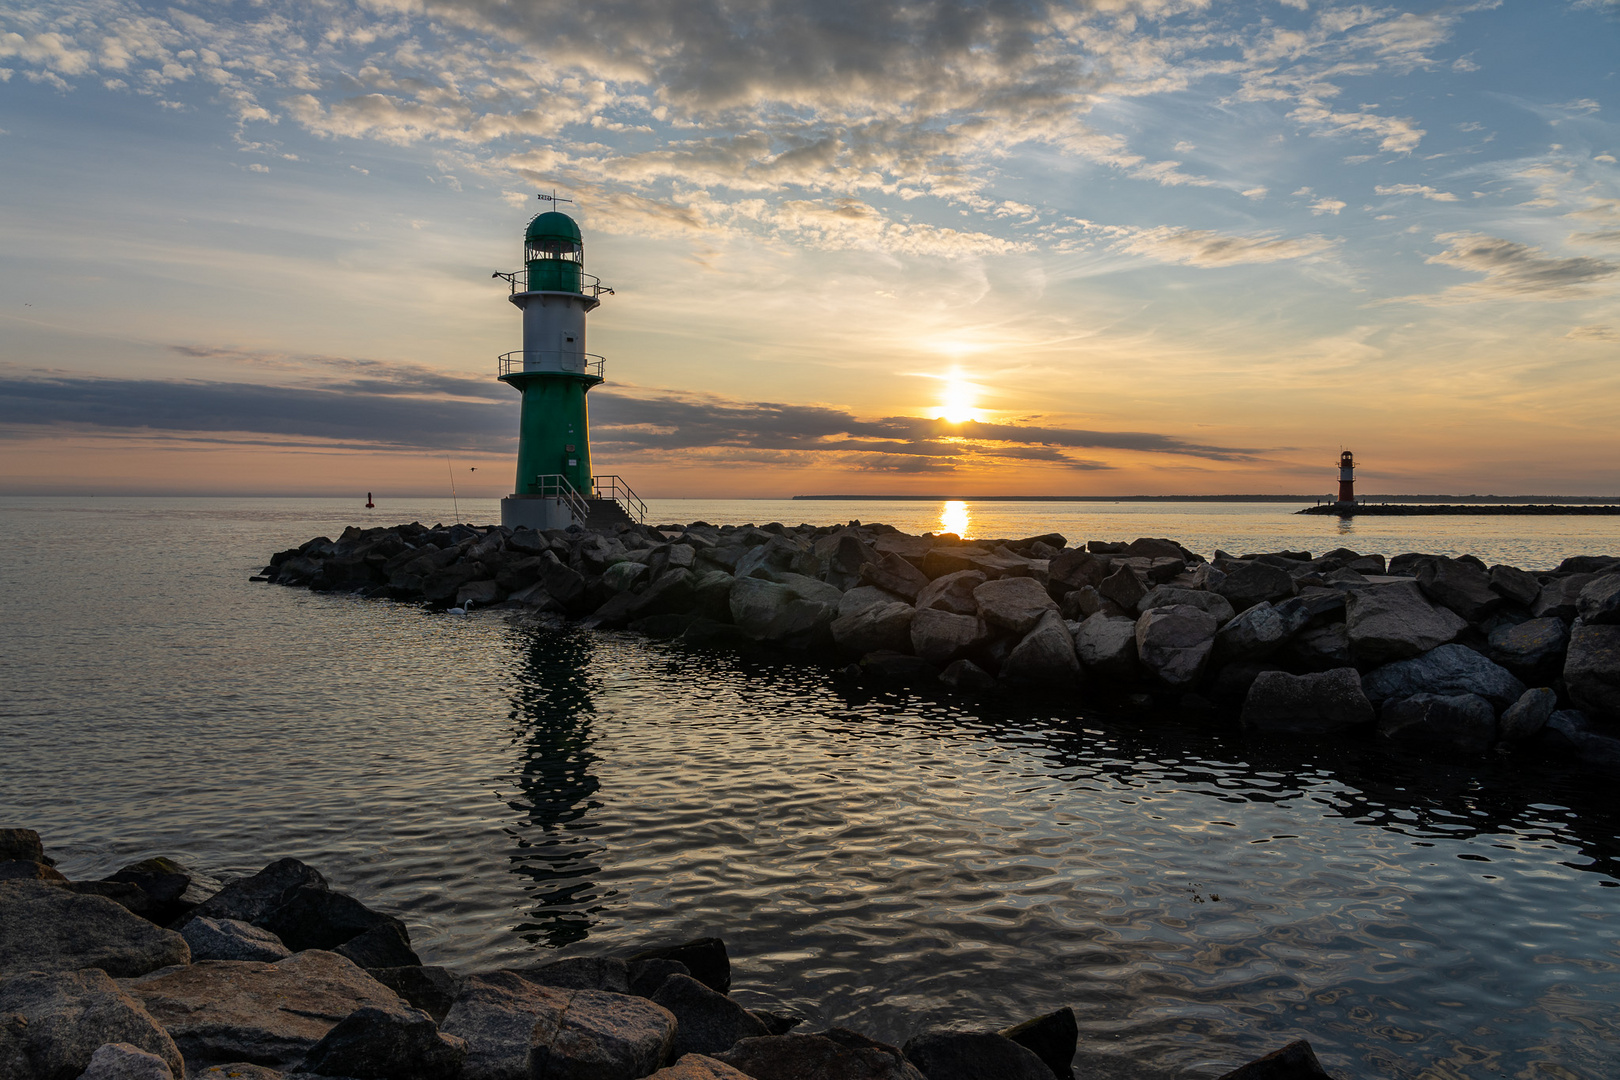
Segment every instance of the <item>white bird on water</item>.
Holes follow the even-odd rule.
[[[454,607],[447,609],[446,614],[455,617],[466,617],[470,612],[473,606],[473,600],[469,599],[462,606]]]

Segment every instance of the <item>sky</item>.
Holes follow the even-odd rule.
[[[1491,0],[1391,5],[1314,0],[603,0],[589,4],[502,0],[0,1],[0,494],[344,494],[497,496],[512,491],[518,394],[495,379],[497,354],[521,347],[519,316],[493,272],[519,269],[523,226],[554,192],[583,227],[587,270],[615,289],[590,316],[588,349],[605,357],[607,382],[590,393],[593,460],[646,497],[769,497],[832,492],[935,494],[1330,493],[1341,447],[1356,452],[1362,493],[1620,494],[1620,0]]]

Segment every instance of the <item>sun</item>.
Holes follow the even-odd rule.
[[[959,372],[953,372],[949,375],[941,377],[943,385],[943,400],[936,415],[950,423],[956,424],[980,420],[980,414],[975,404],[977,386],[961,376]]]

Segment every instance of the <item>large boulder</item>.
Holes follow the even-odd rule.
[[[1298,1040],[1221,1076],[1218,1080],[1334,1080],[1323,1069],[1307,1041]]]
[[[1381,709],[1377,730],[1379,737],[1391,743],[1422,748],[1438,748],[1468,754],[1484,754],[1490,749],[1496,736],[1496,714],[1490,702],[1481,696],[1469,693],[1449,695],[1421,694],[1387,701]]]
[[[294,858],[284,858],[271,863],[250,877],[230,882],[191,912],[193,918],[202,917],[237,920],[260,926],[267,915],[281,906],[294,891],[305,887],[327,889],[326,880],[317,870]]]
[[[1235,613],[1233,606],[1227,599],[1217,593],[1205,590],[1186,588],[1171,584],[1155,585],[1138,604],[1140,611],[1151,608],[1184,605],[1194,606],[1215,616],[1218,622],[1224,624],[1233,618]]]
[[[1346,667],[1318,673],[1296,675],[1281,671],[1265,671],[1258,674],[1251,685],[1243,704],[1241,719],[1243,726],[1261,731],[1311,735],[1327,734],[1373,724],[1375,717],[1373,707],[1363,691],[1361,678],[1354,668]]]
[[[29,828],[0,828],[0,860],[9,861],[23,861],[47,863],[41,839],[38,832]]]
[[[1490,633],[1487,646],[1492,659],[1522,679],[1546,678],[1559,673],[1568,643],[1569,629],[1562,619],[1548,617],[1499,627]]]
[[[1116,570],[1095,587],[1100,597],[1117,605],[1121,611],[1131,613],[1137,612],[1141,601],[1148,592],[1136,571],[1129,565],[1119,564]]]
[[[981,571],[970,569],[944,575],[933,580],[916,595],[916,606],[918,610],[937,609],[959,614],[973,615],[977,614],[977,605],[972,592],[987,580],[987,576]]]
[[[702,1054],[687,1054],[673,1064],[653,1073],[649,1080],[753,1080],[749,1076],[734,1067]]]
[[[687,1053],[711,1055],[726,1051],[742,1039],[769,1035],[766,1025],[738,1004],[687,975],[672,975],[665,979],[650,1000],[670,1012],[675,1017],[676,1027],[671,1056],[676,1059]]]
[[[1536,618],[1553,617],[1569,623],[1579,614],[1579,597],[1586,588],[1598,575],[1589,573],[1575,573],[1557,576],[1544,583],[1531,609],[1532,616]]]
[[[186,922],[180,932],[190,948],[193,962],[208,960],[256,961],[274,963],[293,954],[273,932],[238,920],[198,917]]]
[[[806,599],[788,585],[753,577],[737,578],[729,597],[729,607],[733,622],[753,640],[793,643],[809,643],[827,629],[837,615],[837,605],[823,600]]]
[[[897,1049],[841,1027],[812,1035],[787,1035],[745,1039],[717,1058],[757,1080],[926,1080],[923,1074]]]
[[[1261,601],[1230,620],[1215,634],[1214,657],[1218,663],[1263,659],[1277,651],[1299,627],[1292,621],[1284,618],[1282,612],[1268,601]]]
[[[691,976],[717,992],[724,994],[729,992],[731,975],[728,951],[722,939],[717,937],[702,937],[671,945],[659,946],[639,951],[627,958],[632,963],[659,960],[673,961],[684,966]]]
[[[1477,652],[1462,645],[1443,645],[1413,659],[1387,664],[1366,675],[1362,682],[1367,697],[1376,705],[1395,698],[1407,698],[1422,694],[1443,696],[1476,694],[1490,701],[1498,712],[1519,699],[1526,689],[1523,683],[1504,668]]]
[[[1234,610],[1241,612],[1262,602],[1276,603],[1293,596],[1297,590],[1293,577],[1288,571],[1268,563],[1255,561],[1227,566],[1225,577],[1213,588],[1217,593],[1229,601]]]
[[[1558,710],[1548,719],[1541,743],[1573,753],[1583,764],[1604,770],[1611,774],[1620,769],[1620,739],[1607,732],[1613,731],[1610,725],[1599,726],[1579,710]]]
[[[1138,657],[1144,669],[1171,688],[1189,688],[1201,678],[1212,650],[1218,624],[1214,615],[1184,604],[1165,608],[1148,609],[1136,620],[1135,635]]]
[[[1527,690],[1521,698],[1501,714],[1497,727],[1497,740],[1504,743],[1519,742],[1539,734],[1556,710],[1557,704],[1557,693],[1551,689],[1543,687]]]
[[[1073,1008],[1065,1007],[1002,1030],[1000,1034],[1031,1051],[1044,1062],[1056,1080],[1073,1080],[1072,1065],[1078,1042],[1078,1026]]]
[[[901,601],[866,608],[855,615],[834,619],[829,628],[835,644],[846,651],[861,654],[881,650],[903,651],[909,647],[911,623],[917,611],[913,606]]]
[[[1133,682],[1141,674],[1136,645],[1136,619],[1107,615],[1100,611],[1081,621],[1074,637],[1076,654],[1084,669],[1107,682]]]
[[[1014,648],[1002,665],[1001,676],[1006,681],[1052,685],[1072,685],[1080,681],[1082,672],[1076,654],[1073,636],[1055,607],[1043,614],[1037,623]]]
[[[897,602],[904,602],[901,597],[875,586],[861,585],[847,591],[840,597],[834,618],[839,619],[849,617],[869,608]]]
[[[863,564],[860,570],[861,581],[898,595],[909,601],[914,601],[922,589],[928,585],[929,579],[922,571],[896,553],[890,552],[881,555],[876,561]]]
[[[1066,549],[1051,557],[1048,566],[1049,582],[1054,591],[1066,592],[1085,587],[1097,587],[1112,571],[1111,560],[1088,552],[1080,548]]]
[[[1577,625],[1572,632],[1563,670],[1566,688],[1571,699],[1578,708],[1594,716],[1609,719],[1620,719],[1620,625]]]
[[[402,921],[395,917],[373,910],[357,899],[322,887],[305,886],[293,890],[285,896],[283,903],[253,923],[272,932],[294,952],[310,949],[335,950],[356,938],[371,931],[387,928],[389,940],[408,942],[408,934]],[[394,957],[391,963],[375,966],[396,966],[421,963],[405,945],[406,955]]]
[[[1620,573],[1608,573],[1594,579],[1581,590],[1577,602],[1577,613],[1583,623],[1589,625],[1611,625],[1620,624]]]
[[[635,1080],[656,1070],[668,1056],[676,1030],[675,1016],[647,999],[598,991],[540,987],[506,971],[470,977],[440,1030],[464,1040],[468,1050],[462,1080],[526,1080],[533,1075],[556,1080]]]
[[[155,973],[129,983],[126,988],[171,1035],[191,1069],[211,1064],[245,1060],[285,1070],[295,1066],[342,1019],[360,1007],[398,1008],[405,1005],[397,995],[347,959],[330,952],[310,950],[275,963],[240,961],[205,961],[185,967]]]
[[[428,1013],[437,1022],[442,1022],[460,991],[462,977],[446,968],[435,966],[405,966],[401,967],[366,969],[368,974],[393,991],[413,1007]]]
[[[1541,584],[1536,576],[1526,571],[1502,563],[1491,567],[1488,572],[1488,579],[1491,587],[1496,593],[1515,606],[1522,608],[1528,608],[1533,605],[1540,592]]]
[[[917,610],[909,625],[910,651],[930,664],[945,666],[965,657],[981,647],[990,639],[990,631],[984,620],[972,614],[959,614],[935,608]]]
[[[1355,589],[1346,596],[1346,626],[1352,652],[1359,663],[1372,665],[1411,658],[1453,641],[1467,629],[1467,621],[1449,609],[1437,607],[1424,596],[1414,580]]]
[[[1047,612],[1057,613],[1057,604],[1039,582],[1029,577],[1009,577],[985,582],[972,590],[978,615],[989,624],[1023,635],[1033,630]]]
[[[79,1075],[78,1080],[174,1080],[174,1072],[161,1056],[143,1051],[128,1042],[106,1043],[96,1050],[84,1072]]]
[[[10,1080],[71,1080],[88,1069],[98,1049],[108,1043],[122,1043],[159,1058],[177,1078],[184,1075],[182,1057],[174,1042],[137,999],[125,992],[103,971],[87,968],[74,971],[36,972],[0,977],[0,1076]]]
[[[57,885],[35,880],[0,881],[0,976],[24,972],[59,972],[96,967],[117,978],[134,977],[166,966],[188,964],[191,951],[179,934],[153,925],[114,901],[98,895],[80,894]]]
[[[1504,598],[1491,588],[1489,574],[1471,563],[1445,558],[1436,558],[1419,565],[1417,582],[1421,591],[1433,601],[1449,609],[1471,623],[1478,623],[1504,604]]]
[[[355,1080],[459,1080],[467,1053],[465,1041],[441,1033],[428,1013],[407,1006],[391,1007],[365,1006],[347,1015],[307,1052],[301,1068],[306,1072]]]
[[[930,1080],[1053,1080],[1052,1070],[1031,1050],[1000,1034],[944,1030],[931,1030],[915,1035],[903,1045],[903,1054]]]
[[[1323,671],[1353,665],[1353,659],[1346,624],[1339,622],[1302,630],[1289,639],[1278,657],[1284,665],[1298,670]]]

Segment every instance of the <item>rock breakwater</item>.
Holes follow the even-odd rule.
[[[404,922],[330,888],[322,873],[294,858],[276,860],[251,877],[220,882],[167,858],[139,862],[102,881],[69,881],[55,870],[35,831],[0,828],[0,1075],[9,1080],[179,1080],[187,1076],[260,1080],[324,1077],[358,1080],[913,1080],[1072,1080],[1079,1028],[1069,1007],[995,1031],[925,1029],[897,1048],[843,1027],[803,1034],[794,1014],[747,1009],[730,998],[732,966],[722,939],[706,938],[614,956],[575,956],[515,969],[464,973],[420,962]],[[1225,1075],[1227,1080],[1321,1080],[1326,1076],[1307,1043],[1297,1041]]]
[[[513,530],[465,525],[348,529],[336,540],[320,537],[275,555],[257,580],[424,604],[438,610],[504,611],[517,623],[633,631],[698,647],[769,647],[844,658],[848,674],[939,683],[961,690],[1022,686],[1106,707],[1183,710],[1231,718],[1253,731],[1318,736],[1368,734],[1402,753],[1563,752],[1606,769],[1620,768],[1620,557],[1583,556],[1538,573],[1464,556],[1287,551],[1203,556],[1163,537],[1070,546],[1061,534],[969,542],[949,534],[913,536],[882,524],[723,526],[620,526],[611,532]]]

